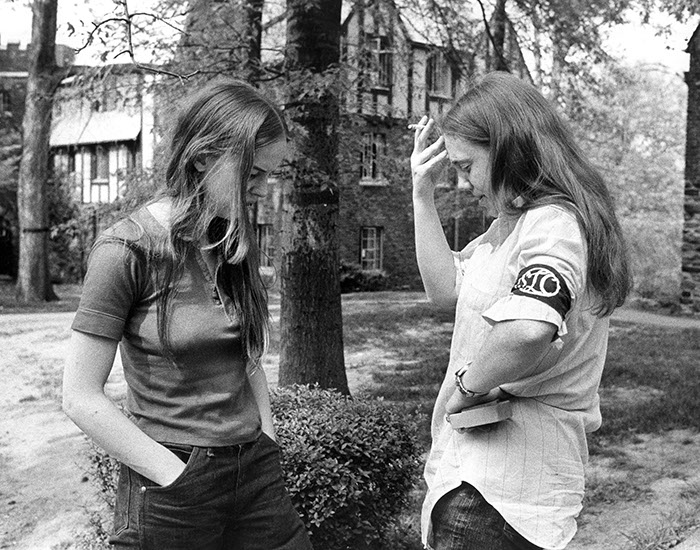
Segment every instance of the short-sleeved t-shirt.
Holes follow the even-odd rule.
[[[601,421],[597,391],[601,377],[607,347],[608,319],[595,317],[591,311],[591,300],[586,288],[586,246],[575,215],[565,208],[549,205],[529,210],[519,216],[503,216],[494,221],[489,230],[454,255],[458,298],[449,366],[435,405],[432,423],[433,445],[424,471],[428,489],[423,509],[422,522],[423,542],[428,545],[432,536],[430,515],[439,498],[465,481],[473,485],[513,528],[535,545],[549,549],[564,549],[576,531],[576,517],[581,509],[584,485],[584,465],[587,461],[586,432],[597,429]],[[557,335],[543,359],[525,376],[500,387],[512,395],[513,414],[511,418],[489,427],[460,433],[452,429],[445,419],[445,407],[455,388],[455,372],[475,358],[494,324],[499,321],[527,319],[549,322],[557,327]]]
[[[157,441],[206,446],[223,446],[248,442],[257,438],[261,430],[260,414],[247,377],[239,322],[229,296],[219,288],[209,272],[200,249],[192,243],[188,244],[182,273],[174,280],[166,316],[171,353],[164,353],[158,333],[158,298],[163,290],[158,283],[163,278],[155,276],[163,265],[156,260],[147,263],[147,250],[165,234],[165,230],[145,207],[128,218],[117,223],[98,238],[91,252],[80,304],[72,325],[73,330],[121,341],[119,345],[127,388],[126,411],[140,429]]]

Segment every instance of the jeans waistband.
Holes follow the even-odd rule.
[[[238,444],[223,446],[198,446],[180,443],[162,442],[161,444],[170,449],[187,453],[191,453],[196,448],[203,449],[208,457],[215,457],[236,456],[241,451],[255,444],[257,440]]]

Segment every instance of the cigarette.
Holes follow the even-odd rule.
[[[408,129],[413,130],[421,130],[425,128],[426,126],[427,125],[419,124],[409,124],[408,127]]]

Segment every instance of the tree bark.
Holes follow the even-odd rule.
[[[682,250],[682,274],[680,302],[683,309],[695,313],[700,312],[700,23],[695,30],[688,44],[687,52],[690,56],[689,70],[684,74],[688,88],[686,131],[685,170],[684,215]]]
[[[280,385],[303,384],[317,384],[323,388],[333,388],[345,394],[349,393],[344,365],[337,226],[339,208],[338,185],[338,138],[339,108],[337,94],[326,71],[339,62],[341,0],[322,0],[312,3],[305,0],[288,0],[287,65],[292,76],[288,82],[288,100],[295,137],[290,180],[286,183],[282,230]]]
[[[173,69],[177,74],[194,74],[200,72],[207,78],[217,75],[228,75],[253,83],[260,79],[261,67],[260,55],[261,51],[263,0],[229,0],[225,2],[212,2],[208,0],[196,0],[188,3],[185,31],[175,54]],[[175,0],[171,5],[179,5],[181,1]]]
[[[49,175],[49,149],[53,100],[61,78],[55,59],[55,45],[57,0],[34,0],[33,8],[32,39],[23,128],[23,144],[18,187],[18,208],[20,232],[19,247],[19,264],[17,284],[17,298],[23,302],[57,300],[51,284],[48,261],[48,207],[46,186]]]
[[[505,46],[506,26],[507,22],[506,5],[506,0],[497,0],[492,21],[493,46],[494,50],[493,70],[500,71],[509,71],[508,64],[506,60]]]

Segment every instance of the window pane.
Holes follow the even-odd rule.
[[[372,84],[377,87],[386,88],[390,88],[392,81],[392,75],[393,53],[391,49],[388,37],[387,36],[376,37],[370,40],[371,58],[372,68],[371,66]]]
[[[361,156],[361,178],[371,178],[373,158],[372,157],[372,147],[373,137],[372,133],[364,133],[362,137],[363,141]]]
[[[427,80],[428,90],[432,93],[443,95],[450,95],[451,87],[450,69],[442,52],[437,52],[429,56],[427,68]]]
[[[381,157],[386,154],[386,138],[385,134],[375,133],[365,133],[362,135],[363,141],[360,161],[361,167],[361,177],[365,179],[380,179],[382,176],[381,163]]]
[[[96,179],[103,180],[107,180],[109,176],[109,152],[106,148],[98,146],[96,149]]]
[[[381,237],[382,229],[379,227],[361,227],[361,234],[360,262],[362,269],[381,269],[382,265],[382,241]]]

